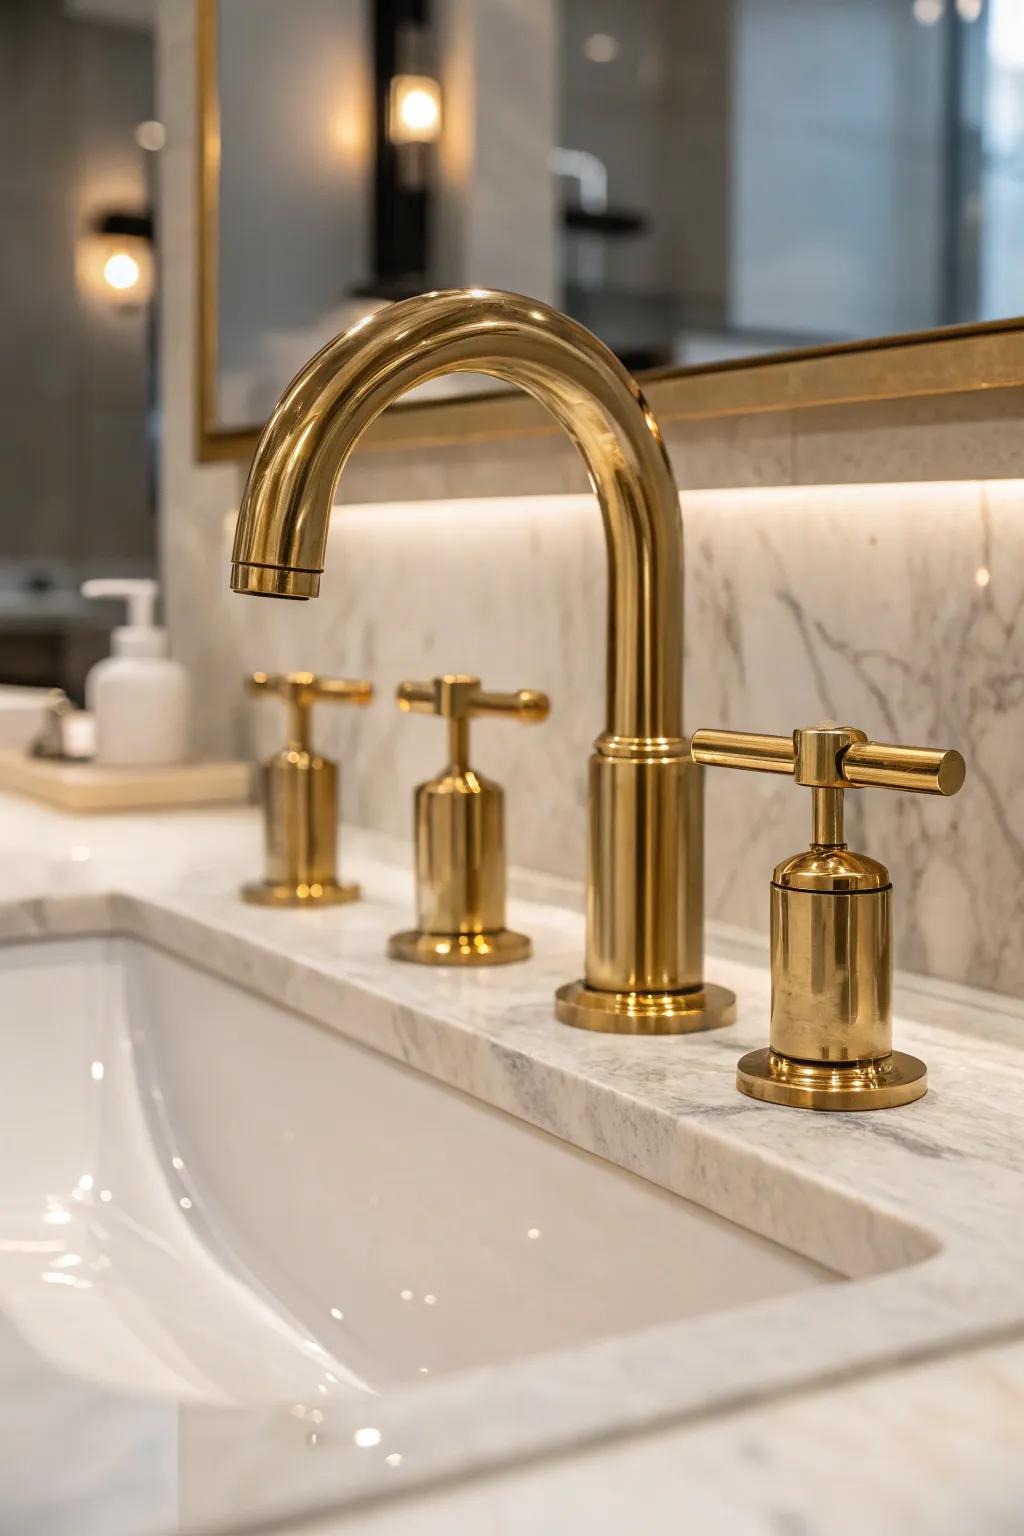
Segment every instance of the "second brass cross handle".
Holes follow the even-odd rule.
[[[471,675],[444,675],[427,682],[406,681],[400,684],[396,694],[398,705],[403,711],[431,714],[450,719],[467,719],[483,715],[489,715],[517,719],[524,723],[541,723],[547,718],[550,708],[548,696],[536,690],[522,689],[515,692],[484,691],[481,687],[479,678]]]

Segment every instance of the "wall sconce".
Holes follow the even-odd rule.
[[[152,221],[148,214],[140,215],[108,213],[99,217],[80,241],[77,264],[80,283],[84,291],[95,298],[118,307],[137,308],[146,305],[152,296],[154,281]]]
[[[393,145],[433,143],[438,139],[441,129],[441,90],[439,82],[429,75],[398,74],[390,82],[388,105],[388,138]]]

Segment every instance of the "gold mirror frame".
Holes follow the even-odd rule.
[[[652,370],[638,374],[650,405],[661,424],[818,407],[938,396],[1024,385],[1024,316],[805,349],[696,367]],[[229,430],[216,421],[220,135],[219,102],[216,89],[218,0],[196,0],[199,187],[197,457],[201,461],[249,459],[256,446],[262,426]],[[500,392],[394,406],[366,433],[360,449],[432,447],[554,435],[560,430],[537,403],[521,392]]]

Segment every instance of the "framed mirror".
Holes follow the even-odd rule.
[[[1019,0],[518,0],[198,0],[201,155],[200,457],[245,456],[289,378],[328,339],[380,306],[426,288],[487,285],[526,292],[562,308],[598,333],[641,378],[660,417],[706,416],[1024,383],[1024,269],[1017,257],[1024,230],[1024,7]],[[391,411],[376,432],[388,441],[434,441],[536,430],[539,413],[530,401],[461,377]]]

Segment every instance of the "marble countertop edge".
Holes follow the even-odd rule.
[[[553,1020],[550,993],[580,965],[582,920],[565,904],[513,894],[512,917],[534,932],[537,952],[530,964],[475,974],[428,971],[387,961],[383,939],[408,914],[409,871],[380,856],[379,841],[348,830],[347,858],[368,897],[345,915],[273,913],[237,901],[237,881],[248,871],[250,823],[238,818],[205,824],[226,828],[224,846],[189,845],[175,828],[178,864],[160,862],[171,835],[161,823],[148,831],[147,858],[96,857],[11,877],[0,888],[0,942],[106,934],[152,943],[413,1068],[851,1277],[845,1282],[602,1339],[583,1347],[454,1376],[380,1399],[378,1420],[388,1442],[407,1448],[404,1491],[671,1424],[692,1423],[794,1394],[906,1367],[1024,1336],[1024,1230],[1024,1112],[1015,1089],[1021,1062],[1008,1030],[1021,1011],[1015,1002],[923,980],[899,991],[898,1043],[928,1059],[933,1083],[928,1097],[898,1114],[813,1116],[756,1105],[734,1091],[735,1059],[766,1037],[768,982],[762,945],[735,933],[711,934],[709,970],[739,995],[739,1023],[701,1035],[639,1041],[565,1029]],[[301,1490],[282,1479],[281,1497],[324,1510],[393,1491],[394,1481],[380,1466],[339,1449],[305,1464]],[[221,1529],[267,1514],[262,1511],[222,1511]],[[271,1454],[267,1444],[254,1435],[252,1455]]]

